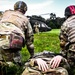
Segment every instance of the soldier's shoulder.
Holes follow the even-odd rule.
[[[9,10],[5,10],[5,12],[14,11],[10,9]]]
[[[5,10],[3,14],[6,14],[9,13],[7,14],[12,13],[13,10]]]
[[[67,27],[68,22],[67,21],[66,19],[61,26],[61,29],[63,27]]]
[[[25,19],[28,21],[30,20],[24,15]]]

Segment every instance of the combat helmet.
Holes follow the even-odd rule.
[[[66,7],[65,11],[65,15],[64,13],[65,17],[67,17],[67,18],[73,15],[75,15],[75,6],[73,5],[69,5],[71,6]]]
[[[22,1],[19,1],[15,3],[14,6],[14,10],[20,10],[24,15],[27,10],[27,4],[26,3]]]

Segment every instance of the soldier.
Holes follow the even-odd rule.
[[[23,75],[68,75],[68,73],[66,69],[62,67],[66,66],[64,67],[69,68],[69,66],[65,58],[63,58],[61,63],[59,67],[55,68],[51,68],[50,62],[53,57],[55,57],[56,54],[52,52],[46,51],[43,52],[35,54],[33,58],[31,59],[26,63],[25,64],[25,69],[22,74]]]
[[[30,54],[30,57],[33,57],[34,53],[33,37],[33,33],[32,28],[28,19],[23,15],[25,14],[27,10],[27,6],[25,2],[21,1],[19,1],[15,3],[14,6],[14,10],[6,10],[3,14],[3,16],[0,22],[0,65],[1,63],[0,70],[0,75],[12,75],[12,74],[15,75],[21,75],[19,74],[14,73],[17,72],[17,68],[12,71],[11,72],[13,73],[11,73],[8,71],[7,70],[11,69],[9,68],[10,69],[6,68],[3,68],[3,64],[5,66],[11,67],[19,65],[18,66],[22,65],[21,64],[21,60],[20,49],[21,51],[22,47],[25,47],[25,43]],[[16,72],[13,72],[14,70]],[[2,70],[4,69],[4,71]]]
[[[4,12],[0,11],[0,20],[1,20],[3,13]]]
[[[65,9],[65,17],[66,17],[66,21],[63,23],[63,25],[61,26],[61,31],[60,31],[60,41],[63,40],[66,43],[62,44],[62,43],[60,43],[60,46],[62,48],[62,51],[61,52],[63,55],[68,61],[69,64],[69,63],[72,70],[70,71],[70,75],[74,75],[75,74],[75,71],[74,70],[75,69],[75,5],[70,5],[70,6],[66,7],[66,9]],[[62,37],[62,36],[64,36]],[[62,46],[62,45],[64,45]],[[64,46],[64,47],[63,46]],[[74,69],[73,68],[74,68]],[[71,71],[72,71],[72,72]]]
[[[39,26],[38,22],[35,22],[34,27],[34,32],[39,34]]]

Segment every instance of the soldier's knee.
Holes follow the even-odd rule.
[[[58,67],[57,70],[57,72],[60,72],[60,75],[69,75],[67,70],[66,69],[62,67]]]

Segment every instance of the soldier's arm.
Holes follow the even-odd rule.
[[[66,39],[64,35],[65,34],[60,33],[59,37],[60,41],[60,46],[63,50],[64,48],[66,43]]]
[[[30,61],[31,66],[34,66],[36,63],[38,65],[38,69],[44,72],[48,71],[49,69],[48,64],[45,62],[47,61],[45,61],[41,58],[37,58],[35,59],[31,59],[31,63]]]
[[[34,44],[33,46],[34,37],[32,28],[30,22],[28,22],[27,27],[27,29],[25,33],[26,42],[27,48],[31,56],[31,58],[34,54]]]
[[[63,23],[62,27],[61,25],[60,35],[59,33],[60,45],[61,49],[63,49],[64,51],[65,47],[65,46],[68,41],[68,35],[67,34],[68,28],[66,24],[67,23]]]
[[[63,25],[62,24],[59,37],[60,41],[60,44],[61,52],[64,58],[65,57],[66,59],[67,53],[66,46],[68,42],[68,37],[67,32],[68,28],[66,24],[64,22]]]

